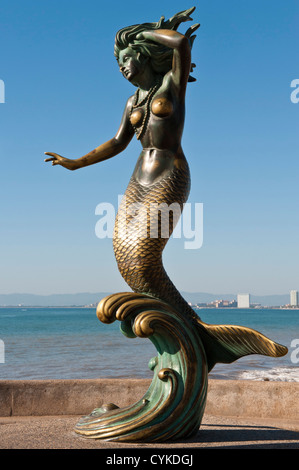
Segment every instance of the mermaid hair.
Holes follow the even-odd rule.
[[[150,23],[144,23],[126,27],[118,31],[115,38],[114,54],[118,61],[120,50],[130,47],[149,59],[152,67],[155,72],[162,75],[166,74],[172,67],[173,50],[169,48],[146,39],[136,39],[136,36],[140,33],[147,30],[152,30],[163,29],[176,30],[182,22],[193,20],[189,15],[195,10],[195,6],[189,9],[178,13],[166,21],[163,15],[158,22]],[[191,34],[201,25],[197,24],[193,24],[184,35],[189,39],[191,49],[196,36]],[[192,82],[196,80],[194,77],[189,76],[188,81]],[[196,65],[192,63],[190,71],[191,73]]]

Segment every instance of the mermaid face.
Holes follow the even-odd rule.
[[[140,58],[140,53],[136,51],[131,47],[127,47],[127,48],[120,51],[118,59],[118,63],[120,71],[125,78],[129,81],[134,83],[134,78],[137,78],[140,72],[142,72],[143,68]]]

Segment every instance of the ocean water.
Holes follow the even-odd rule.
[[[4,345],[4,357],[0,358],[0,380],[69,379],[113,378],[152,378],[152,372],[148,367],[149,360],[156,355],[156,351],[149,339],[136,338],[132,339],[124,337],[119,329],[119,321],[109,325],[100,322],[97,318],[94,308],[0,308],[0,338],[2,346]],[[217,364],[210,374],[210,378],[225,379],[239,379],[285,381],[299,381],[299,310],[265,309],[229,309],[201,309],[195,311],[204,322],[212,324],[230,324],[246,326],[256,329],[273,340],[288,347],[290,352],[282,358],[271,358],[259,355],[246,356],[231,364]]]

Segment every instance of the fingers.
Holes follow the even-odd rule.
[[[48,158],[43,161],[48,162],[52,161],[52,165],[55,165],[59,163],[59,159],[62,158],[61,156],[55,153],[49,152],[44,152],[46,156],[47,155],[51,156],[51,158]]]
[[[59,156],[58,155],[58,154],[51,152],[44,152],[45,155],[49,155],[55,157]]]
[[[46,162],[51,162],[52,160],[52,166],[60,164],[58,163],[60,162],[56,159],[54,158],[51,158],[43,160]]]

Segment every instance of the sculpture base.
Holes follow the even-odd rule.
[[[148,363],[154,375],[150,386],[145,395],[137,402],[131,406],[124,408],[119,408],[111,403],[96,409],[89,415],[80,419],[75,428],[76,433],[89,438],[126,442],[159,442],[172,441],[190,437],[197,432],[200,426],[206,403],[208,377],[207,362],[204,349],[197,329],[192,322],[167,304],[142,294],[128,293],[120,293],[106,297],[99,304],[97,310],[97,316],[103,323],[111,323],[117,320],[121,322],[121,331],[128,337],[136,337],[149,338],[157,349],[157,356]]]

